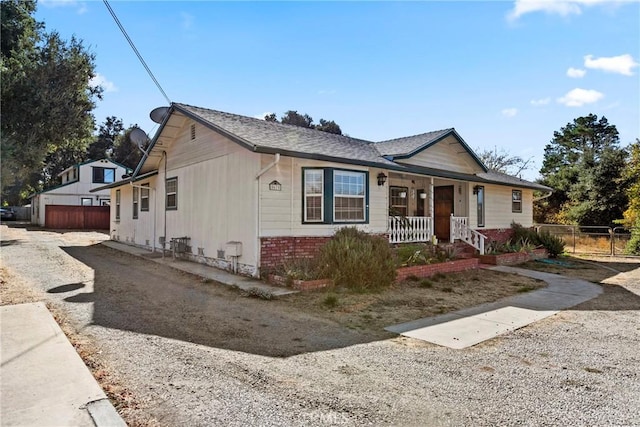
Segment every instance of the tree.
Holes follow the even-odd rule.
[[[87,52],[81,41],[73,37],[67,43],[55,32],[45,33],[43,24],[36,22],[32,15],[36,8],[33,2],[18,0],[0,2],[2,16],[1,101],[2,198],[12,204],[19,204],[26,193],[38,189],[51,178],[52,171],[44,166],[48,158],[59,150],[84,151],[91,140],[94,122],[91,112],[95,106],[95,99],[101,99],[102,88],[88,84],[95,71],[95,56]]]
[[[503,149],[498,150],[495,146],[493,150],[481,149],[476,149],[479,159],[491,170],[507,174],[514,176],[518,176],[522,171],[527,170],[531,166],[532,158],[525,160],[518,156],[512,155],[507,151]]]
[[[98,134],[94,142],[89,145],[87,156],[89,160],[99,160],[103,158],[111,158],[117,138],[123,134],[124,128],[122,120],[114,116],[111,116],[106,118],[105,122],[101,125],[100,125]]]
[[[619,222],[631,230],[631,237],[626,247],[626,251],[631,254],[640,255],[640,139],[636,139],[634,143],[629,146],[629,155],[628,160],[622,172],[622,178],[628,181],[627,192],[627,196],[629,200],[628,207],[623,214],[623,220]]]
[[[555,189],[554,194],[543,201],[541,218],[535,218],[546,222],[574,223],[580,225],[609,225],[621,217],[626,204],[625,185],[621,173],[626,153],[619,145],[618,131],[614,125],[610,125],[605,117],[598,119],[597,115],[591,114],[584,117],[580,117],[554,133],[554,137],[545,148],[543,165],[540,171],[542,178],[541,183]]]
[[[270,114],[265,114],[264,119],[265,121],[272,122],[278,122],[278,121],[277,117],[275,113],[268,113]]]
[[[297,112],[293,110],[289,110],[282,116],[280,122],[283,124],[288,124],[308,128],[314,128],[313,123],[313,119],[307,114],[302,115]]]
[[[320,123],[317,125],[313,124],[313,119],[307,114],[300,114],[295,110],[288,110],[281,118],[279,122],[275,113],[265,114],[264,119],[266,121],[292,125],[307,128],[314,129],[333,134],[342,135],[342,131],[339,125],[332,120],[320,119]]]
[[[131,126],[120,135],[115,138],[115,145],[113,150],[112,159],[116,162],[133,170],[136,168],[142,157],[142,152],[134,142],[130,140],[130,135],[133,129],[139,127],[136,125]]]
[[[342,135],[342,132],[340,126],[338,125],[333,121],[329,121],[322,119],[320,119],[320,124],[315,126],[316,129],[322,131],[334,134],[341,135]]]

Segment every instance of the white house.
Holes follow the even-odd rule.
[[[169,242],[174,239],[174,247],[188,259],[250,275],[258,275],[261,269],[273,267],[288,257],[309,256],[341,226],[354,225],[368,232],[387,236],[391,242],[450,240],[463,240],[482,252],[485,239],[504,239],[512,222],[532,226],[534,191],[551,192],[550,188],[514,177],[489,171],[453,128],[377,143],[173,102],[167,112],[145,155],[131,177],[121,182],[102,187],[111,191],[111,239],[153,249],[169,248]]]
[[[61,172],[58,176],[61,180],[61,184],[38,193],[31,196],[31,207],[32,211],[31,222],[41,226],[45,226],[46,218],[46,211],[48,206],[108,206],[110,202],[110,193],[108,189],[91,193],[92,190],[105,185],[114,183],[122,179],[123,175],[130,174],[131,170],[124,166],[107,159],[90,161],[74,165]]]

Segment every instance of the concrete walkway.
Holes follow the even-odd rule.
[[[96,381],[43,303],[34,303],[4,306],[0,306],[0,318],[1,324],[0,345],[2,349],[0,373],[0,422],[2,426],[99,426],[127,427],[124,422],[117,413]]]
[[[194,262],[179,260],[174,260],[171,255],[162,257],[160,252],[156,252],[157,256],[149,250],[113,241],[105,241],[101,244],[110,248],[129,253],[130,254],[143,257],[178,270],[192,274],[230,286],[234,286],[246,291],[253,289],[259,289],[262,291],[270,293],[275,296],[297,293],[298,291],[280,287],[268,285],[257,279],[236,275],[217,268]]]
[[[504,266],[487,268],[491,270],[518,274],[547,282],[548,287],[527,293],[510,297],[494,302],[442,315],[391,326],[384,328],[388,331],[455,349],[463,349],[528,325],[534,322],[553,315],[564,309],[574,306],[591,299],[602,293],[602,287],[584,280],[565,277],[554,274]]]

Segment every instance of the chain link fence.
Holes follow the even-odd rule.
[[[609,255],[626,255],[625,248],[631,236],[631,230],[624,227],[590,226],[558,225],[556,224],[538,224],[535,227],[538,232],[545,231],[562,239],[565,243],[565,251],[574,254]]]

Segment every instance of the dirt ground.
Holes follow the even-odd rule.
[[[99,233],[56,232],[1,225],[2,253],[0,276],[0,301],[6,304],[44,300],[129,425],[178,425],[407,424],[429,413],[433,422],[414,425],[438,425],[478,420],[471,401],[448,401],[455,396],[466,396],[477,382],[477,393],[483,394],[488,377],[509,371],[513,355],[531,355],[531,348],[542,348],[557,335],[558,342],[565,342],[566,327],[555,329],[551,320],[540,324],[550,330],[541,334],[523,331],[512,337],[530,336],[537,342],[500,340],[460,353],[385,333],[381,327],[488,301],[541,285],[520,277],[481,271],[405,283],[379,294],[352,294],[336,291],[318,291],[269,301],[247,297],[237,291],[97,244],[109,236]],[[622,286],[606,285],[604,295],[584,304],[581,310],[604,310],[606,320],[618,313],[630,320],[639,308],[639,297]],[[620,272],[639,268],[638,262],[580,261],[574,266],[535,264],[536,268],[553,269],[566,268],[569,273],[596,281],[612,279]],[[613,375],[606,394],[622,393],[616,401],[629,400],[634,387],[618,388],[632,372],[622,365],[629,357],[626,353],[619,356],[620,375]],[[522,381],[530,384],[534,374],[542,381],[556,381],[544,376],[547,371],[523,373]],[[506,383],[514,381],[513,375],[501,378],[493,393],[500,396]],[[549,420],[558,420],[567,408],[549,409]],[[496,408],[486,420],[499,421],[506,408]],[[563,344],[569,360],[584,351]],[[573,327],[577,313],[557,318]],[[590,343],[584,348],[597,347],[603,339],[595,333]],[[473,370],[475,366],[492,365],[493,373]],[[630,329],[625,342],[637,342],[636,332]],[[555,350],[536,350],[550,358]],[[499,349],[507,344],[517,346],[508,351]],[[494,402],[509,401],[509,393]],[[518,400],[509,403],[514,407],[523,404]],[[554,366],[571,364],[557,360]],[[593,316],[579,322],[590,324]],[[372,395],[379,404],[371,405]]]
[[[475,270],[461,273],[441,274],[425,279],[407,280],[381,292],[357,293],[342,289],[327,289],[291,295],[281,298],[280,302],[297,309],[301,312],[310,313],[336,322],[348,328],[384,336],[384,327],[445,313],[493,301],[519,293],[531,291],[546,286],[544,282],[518,275],[500,273],[487,270]]]

